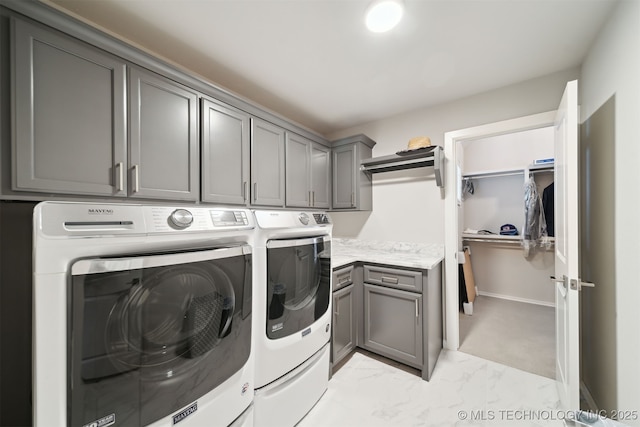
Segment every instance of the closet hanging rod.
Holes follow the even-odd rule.
[[[490,178],[510,176],[520,175],[524,175],[524,170],[511,170],[513,171],[497,172],[488,172],[484,173],[484,172],[479,173],[467,174],[463,176],[463,179],[473,179]]]
[[[551,168],[549,169],[532,169],[528,171],[531,176],[531,174],[544,173],[553,173],[555,169]]]

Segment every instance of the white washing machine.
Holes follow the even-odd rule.
[[[250,210],[197,207],[175,207],[122,204],[42,202],[34,210],[33,406],[35,426],[174,426],[250,426],[254,385],[253,356],[251,344],[252,316],[252,283],[254,218]]]
[[[254,323],[255,377],[254,418],[256,427],[271,426],[284,427],[293,426],[301,420],[326,391],[329,377],[329,345],[331,326],[331,240],[332,225],[327,214],[314,212],[274,211],[254,211],[257,223],[254,264]]]

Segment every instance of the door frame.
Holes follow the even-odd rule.
[[[461,141],[495,136],[545,127],[554,126],[556,110],[546,112],[502,121],[449,132],[444,134],[445,182],[449,183],[445,188],[444,218],[445,233],[444,278],[445,282],[444,333],[444,348],[451,350],[458,350],[460,342],[459,332],[458,277],[458,253],[462,250],[460,238],[459,209],[457,202],[458,179],[456,166],[459,160],[457,146]]]

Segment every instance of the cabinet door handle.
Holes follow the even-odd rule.
[[[256,201],[257,201],[257,184],[258,186],[257,181],[255,184],[254,182],[253,196],[253,200]]]
[[[397,279],[399,278],[393,277],[382,276],[381,279],[382,282],[385,283],[398,284],[399,280]]]
[[[308,191],[308,204],[311,208],[313,206],[312,197],[312,191]]]
[[[419,316],[419,310],[418,299],[416,299],[415,302],[415,315],[417,319]]]
[[[353,191],[351,194],[351,207],[354,207],[355,205],[355,194]]]
[[[243,201],[245,201],[246,203],[247,197],[247,183],[245,180],[243,183],[242,193]]]
[[[335,315],[338,316],[339,316],[339,304],[336,303],[335,305],[336,305]]]
[[[312,198],[312,202],[311,206],[314,207],[315,207],[315,191],[312,191],[311,194]]]
[[[135,193],[139,192],[139,165],[137,164],[133,166],[133,192]]]
[[[347,282],[351,280],[351,277],[349,276],[344,276],[339,279],[339,284],[342,284]]]
[[[123,192],[124,190],[124,167],[123,162],[118,162],[116,165],[116,187],[118,192]]]

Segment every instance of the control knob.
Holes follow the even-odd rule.
[[[309,216],[305,213],[300,213],[298,217],[299,221],[304,225],[308,225],[309,223]]]
[[[185,209],[175,209],[169,217],[169,223],[173,226],[178,229],[184,229],[190,226],[193,222],[193,214],[189,211]]]

